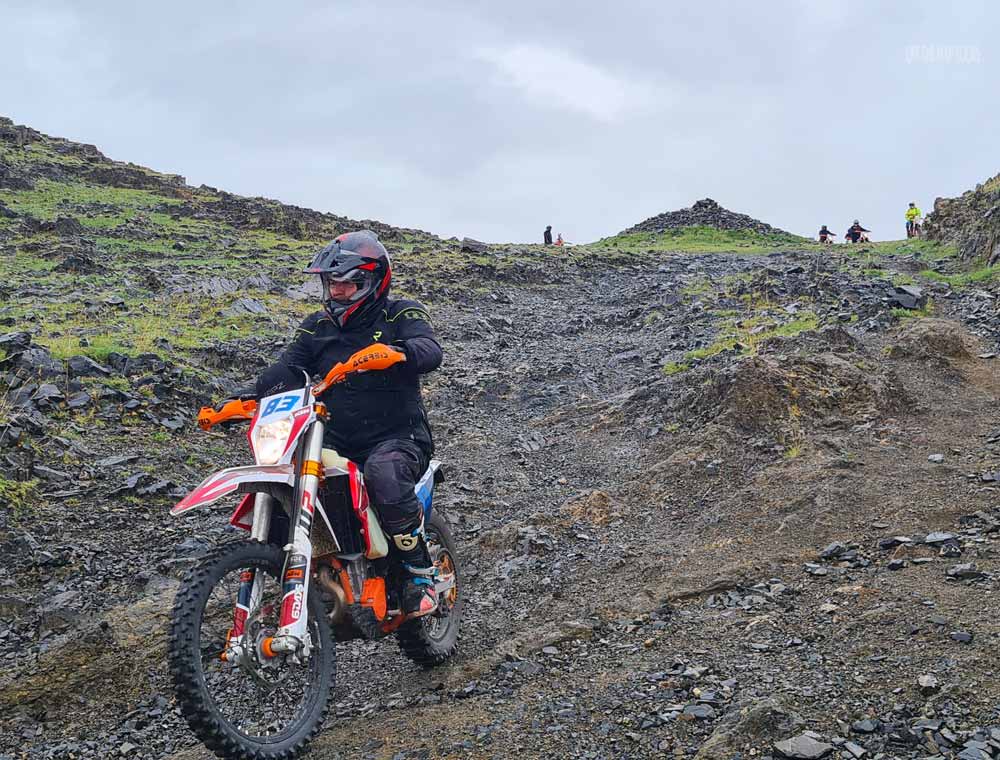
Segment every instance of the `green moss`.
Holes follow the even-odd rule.
[[[6,504],[16,519],[22,518],[36,502],[38,498],[37,488],[39,483],[37,479],[22,481],[11,480],[0,476],[0,503]]]
[[[665,364],[662,370],[668,377],[682,373],[690,368],[690,364],[686,363],[672,361]]]

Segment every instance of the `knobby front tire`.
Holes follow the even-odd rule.
[[[281,578],[284,556],[278,547],[257,542],[240,541],[217,546],[186,574],[175,599],[169,638],[169,663],[178,704],[192,731],[215,755],[228,760],[289,760],[300,755],[321,729],[328,712],[335,676],[335,646],[319,593],[308,594],[309,633],[313,649],[306,663],[267,661],[252,655],[247,667],[228,665],[218,657],[226,648],[225,636],[231,623],[239,577],[243,571],[253,569],[263,580],[261,599],[246,622],[248,644],[274,633],[281,604]]]

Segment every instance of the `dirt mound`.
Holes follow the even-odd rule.
[[[795,355],[751,356],[732,365],[691,375],[689,392],[682,405],[690,415],[703,422],[710,421],[733,425],[746,432],[767,432],[779,435],[796,433],[806,421],[821,427],[842,427],[899,411],[906,404],[904,390],[893,373],[880,368],[860,354],[840,354],[825,352],[812,355]]]
[[[588,493],[582,494],[571,499],[561,508],[561,513],[577,521],[590,523],[596,525],[606,525],[612,520],[620,516],[611,497],[603,490],[595,490]]]
[[[906,324],[899,330],[897,343],[890,348],[889,352],[892,357],[907,357],[937,359],[955,359],[964,360],[972,358],[975,347],[973,340],[959,322],[939,319],[917,319]]]
[[[790,234],[747,215],[729,211],[709,197],[695,202],[692,207],[663,213],[653,217],[625,230],[620,234],[627,234],[639,232],[662,232],[666,230],[694,226],[705,226],[723,230],[750,231],[767,234]]]

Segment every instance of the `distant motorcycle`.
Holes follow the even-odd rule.
[[[249,533],[248,538],[217,545],[187,573],[176,596],[169,636],[169,662],[178,703],[193,732],[219,757],[260,760],[284,760],[300,755],[319,731],[326,716],[335,678],[335,640],[383,637],[394,633],[404,654],[421,665],[438,665],[456,650],[462,607],[456,551],[446,521],[432,508],[434,484],[443,480],[439,461],[433,460],[415,489],[424,509],[424,532],[435,567],[439,607],[434,614],[409,620],[400,610],[398,591],[404,571],[390,560],[388,540],[368,499],[362,473],[356,465],[322,446],[327,409],[316,397],[353,373],[384,370],[405,359],[405,354],[375,343],[332,368],[319,384],[254,400],[244,398],[201,409],[198,423],[205,430],[224,422],[250,420],[248,437],[256,464],[225,469],[207,478],[170,511],[178,516],[232,494],[245,494],[228,522]]]
[[[907,238],[919,238],[921,235],[921,225],[919,221],[915,220],[907,220],[906,226]]]

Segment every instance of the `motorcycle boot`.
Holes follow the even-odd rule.
[[[401,611],[408,617],[413,618],[420,617],[434,613],[438,606],[438,597],[435,585],[436,573],[421,528],[420,526],[409,532],[392,535],[397,557],[404,573],[401,591]]]

